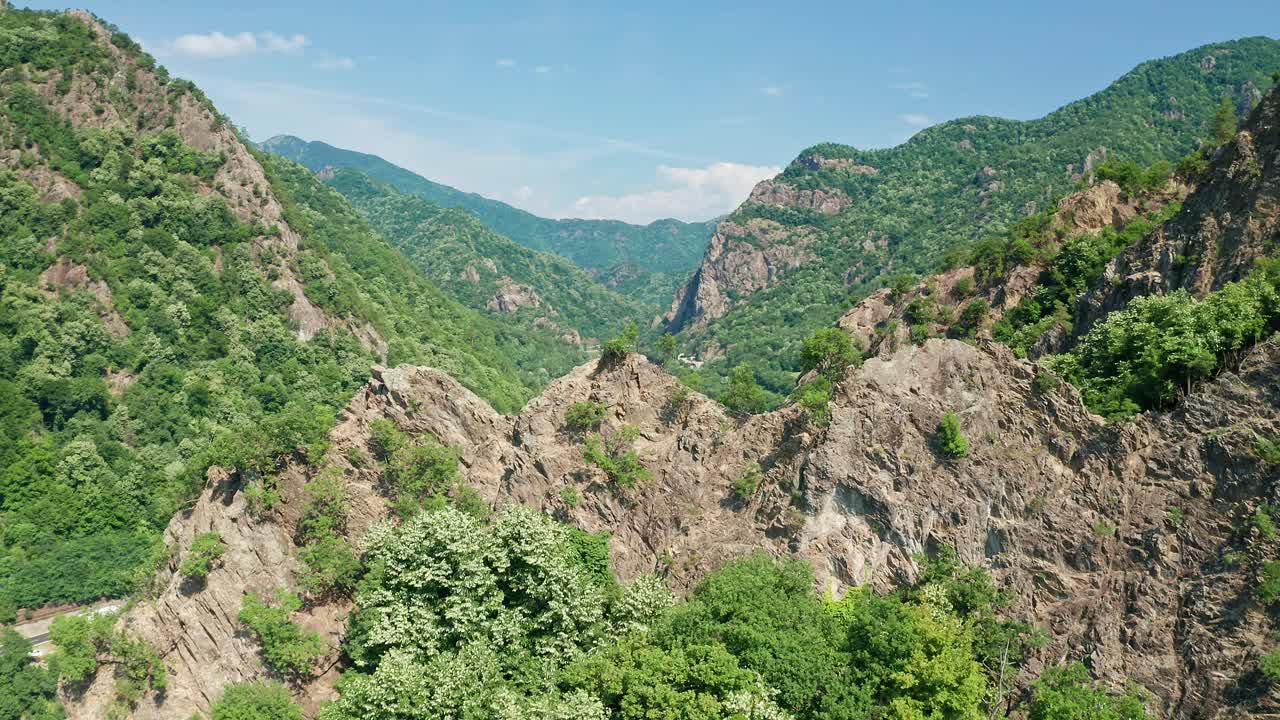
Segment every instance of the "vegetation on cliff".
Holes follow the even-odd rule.
[[[735,367],[749,361],[775,404],[794,386],[804,338],[817,329],[831,325],[839,315],[898,272],[927,273],[947,264],[949,255],[1015,225],[1023,217],[1036,214],[1073,187],[1089,169],[1122,170],[1116,166],[1098,168],[1105,158],[1120,159],[1141,168],[1177,162],[1235,120],[1239,107],[1272,85],[1271,73],[1280,63],[1280,41],[1258,37],[1211,45],[1142,64],[1099,93],[1070,104],[1038,120],[1023,122],[987,117],[957,119],[923,130],[901,146],[870,151],[829,143],[805,149],[774,182],[800,193],[814,192],[841,199],[837,213],[819,212],[796,200],[789,206],[765,199],[750,200],[726,219],[734,224],[768,223],[769,232],[728,239],[731,250],[751,255],[790,246],[805,259],[764,288],[750,293],[733,286],[716,288],[728,306],[721,317],[686,316],[678,329],[682,349],[695,354],[709,352],[713,359],[697,371],[699,387],[720,398]],[[1125,173],[1121,179],[1139,185],[1152,179]],[[1213,120],[1226,100],[1231,118]],[[754,288],[754,276],[743,283]]]

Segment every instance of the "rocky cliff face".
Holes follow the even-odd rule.
[[[874,292],[839,318],[837,325],[849,333],[871,355],[891,355],[897,348],[910,342],[909,327],[921,320],[913,316],[913,304],[923,303],[934,309],[935,317],[923,323],[932,335],[946,333],[968,304],[978,301],[986,302],[990,308],[982,323],[974,332],[977,338],[991,340],[991,325],[1035,291],[1047,267],[1041,260],[1009,268],[999,281],[984,286],[977,283],[975,268],[966,266],[927,277],[900,294],[886,288]],[[1063,197],[1051,221],[1046,242],[1058,243],[1073,236],[1097,233],[1106,228],[1121,229],[1144,213],[1155,212],[1186,197],[1191,188],[1178,181],[1172,181],[1161,190],[1133,197],[1126,196],[1115,182],[1103,181]],[[1050,339],[1057,342],[1065,338],[1055,332]]]
[[[1274,249],[1280,237],[1280,92],[1271,92],[1259,102],[1234,140],[1213,152],[1207,174],[1195,193],[1188,197],[1183,212],[1114,260],[1107,268],[1103,283],[1083,297],[1076,311],[1075,332],[1083,333],[1105,314],[1125,306],[1133,297],[1184,289],[1201,296],[1247,274],[1261,256]]]
[[[775,221],[757,218],[738,222],[727,220],[718,225],[702,265],[686,285],[679,290],[664,321],[672,331],[705,327],[707,323],[724,315],[730,307],[751,294],[777,284],[786,272],[812,259],[807,247],[817,234],[805,229],[788,228]],[[759,201],[757,196],[769,181],[763,181],[753,193],[751,202],[775,204],[784,200],[827,206],[837,200],[817,197],[810,193],[800,198],[779,188],[786,186],[770,186]]]
[[[837,387],[829,427],[815,428],[793,407],[739,421],[636,355],[614,366],[585,365],[555,383],[516,417],[502,417],[443,373],[421,368],[384,369],[345,409],[326,461],[344,469],[354,509],[349,532],[357,538],[386,511],[374,471],[347,463],[352,446],[368,450],[368,423],[386,416],[411,434],[427,434],[459,449],[466,478],[495,506],[523,502],[592,531],[610,530],[613,560],[624,577],[657,570],[682,589],[730,558],[757,548],[808,558],[824,586],[838,593],[866,582],[885,589],[913,575],[915,554],[953,545],[966,562],[988,566],[1016,600],[1011,612],[1050,630],[1054,639],[1027,668],[1031,674],[1064,658],[1081,659],[1117,687],[1128,677],[1153,691],[1161,717],[1233,717],[1239,712],[1280,712],[1280,704],[1249,679],[1268,640],[1259,630],[1265,613],[1252,598],[1252,558],[1272,544],[1243,522],[1260,502],[1277,500],[1276,472],[1253,456],[1255,437],[1280,434],[1280,348],[1267,344],[1249,355],[1238,374],[1222,377],[1175,412],[1108,427],[1086,410],[1071,387],[1033,390],[1036,368],[999,347],[935,339],[852,369]],[[168,536],[177,562],[193,534],[212,528],[222,531],[233,551],[203,589],[186,588],[171,575],[162,578],[159,596],[130,610],[124,624],[161,647],[172,674],[162,705],[139,710],[138,717],[181,717],[207,704],[227,682],[265,674],[252,648],[234,626],[242,592],[290,582],[295,497],[273,519],[251,520],[233,483],[216,479],[193,512],[176,518]],[[606,431],[629,423],[641,428],[637,446],[654,479],[624,491],[582,460],[580,440],[563,427],[568,406],[586,398],[607,404]],[[973,446],[967,459],[942,460],[932,446],[940,416],[956,411]],[[312,608],[305,621],[338,643],[345,605]],[[734,496],[731,483],[757,464],[764,480],[746,502]],[[332,671],[298,689],[312,703],[327,696]],[[95,686],[72,714],[91,718],[104,691]],[[565,487],[577,488],[583,502],[569,508],[560,497]],[[284,488],[299,488],[308,470],[298,466]]]

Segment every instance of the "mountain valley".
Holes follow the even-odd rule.
[[[633,720],[1102,720],[1271,718],[1280,712],[1280,42],[1252,36],[1145,63],[1102,91],[1032,122],[974,116],[932,126],[892,149],[814,144],[720,220],[649,223],[545,218],[431,181],[380,158],[282,134],[256,145],[194,84],[174,77],[124,31],[89,13],[24,10],[0,5],[0,720],[314,720]]]

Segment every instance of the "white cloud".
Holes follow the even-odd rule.
[[[321,58],[315,63],[315,67],[320,70],[335,71],[351,70],[355,68],[355,63],[353,59],[349,57],[334,55],[326,52],[322,54]]]
[[[781,87],[774,85],[769,85],[761,88],[761,92],[767,96],[776,97],[782,96],[784,92]]]
[[[900,119],[909,125],[917,127],[923,127],[929,125],[932,121],[927,115],[919,113],[908,113],[900,116]]]
[[[528,203],[535,193],[529,185],[523,185],[511,193],[511,196],[514,201],[521,204]]]
[[[726,162],[719,162],[703,167],[676,167],[661,165],[656,168],[657,178],[667,186],[663,189],[613,196],[584,196],[577,199],[569,212],[563,215],[594,219],[607,218],[640,223],[671,217],[687,220],[705,220],[728,212],[745,200],[756,183],[779,174],[782,168],[775,166],[757,166]]]
[[[290,36],[283,36],[270,31],[259,34],[264,49],[268,52],[292,53],[299,52],[309,44],[309,40],[305,35],[297,34]]]
[[[534,71],[540,74],[551,73],[551,67],[546,65],[540,65],[535,67]]]
[[[514,67],[516,65],[516,61],[512,59],[508,58],[501,58],[496,61],[496,66],[506,68]]]
[[[171,49],[180,54],[204,58],[220,58],[251,54],[257,51],[257,41],[253,33],[243,32],[230,37],[218,31],[207,34],[187,34],[174,39]]]
[[[306,35],[298,34],[287,36],[268,31],[259,33],[243,32],[233,35],[227,35],[221,32],[215,31],[207,34],[186,34],[178,37],[167,47],[162,50],[161,54],[173,53],[198,58],[215,59],[251,55],[260,51],[266,53],[300,53],[310,42]]]

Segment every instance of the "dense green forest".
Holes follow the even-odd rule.
[[[473,215],[465,210],[443,208],[416,196],[405,194],[355,171],[341,170],[325,180],[366,216],[372,226],[414,262],[416,267],[462,303],[481,310],[489,308],[505,279],[532,289],[539,299],[539,306],[518,309],[514,317],[535,331],[534,323],[549,321],[566,331],[575,331],[585,338],[605,339],[618,333],[628,321],[646,322],[659,313],[657,309],[608,290],[575,264],[555,254],[531,251],[486,227]]]
[[[762,384],[779,398],[794,386],[802,338],[831,323],[845,310],[896,273],[929,273],[985,237],[1002,232],[1024,216],[1046,209],[1054,199],[1075,187],[1087,156],[1110,157],[1148,166],[1160,161],[1176,162],[1213,136],[1211,125],[1224,97],[1239,116],[1258,95],[1273,86],[1272,73],[1280,64],[1280,41],[1258,37],[1210,45],[1138,66],[1103,91],[1035,120],[1023,122],[990,117],[961,118],[923,130],[901,146],[871,151],[830,143],[805,149],[778,179],[798,188],[843,192],[852,202],[837,215],[754,204],[742,206],[730,220],[765,218],[789,228],[812,230],[817,237],[806,246],[813,258],[787,274],[780,284],[744,298],[705,330],[680,332],[681,349],[696,352],[715,345],[724,351],[692,380],[715,395],[725,391],[730,370],[743,363],[750,364]]]
[[[307,142],[293,136],[277,136],[262,143],[262,148],[289,158],[317,172],[326,167],[355,170],[445,208],[462,208],[475,214],[486,226],[530,249],[562,255],[616,289],[648,304],[668,305],[675,288],[695,269],[712,235],[715,222],[686,223],[675,220],[661,220],[642,226],[610,220],[545,219],[495,200],[435,183],[379,157],[334,147],[320,141]]]
[[[202,485],[205,468],[215,462],[267,477],[282,457],[322,442],[335,414],[381,359],[347,329],[367,324],[386,342],[388,362],[426,364],[444,369],[504,411],[517,410],[550,376],[543,362],[562,343],[529,335],[460,305],[419,273],[335,192],[289,161],[264,157],[269,187],[254,187],[255,198],[271,194],[284,206],[286,220],[304,239],[294,253],[278,241],[279,228],[248,225],[231,212],[215,178],[226,158],[193,150],[172,127],[176,108],[208,102],[188,83],[172,80],[126,36],[116,33],[110,46],[96,41],[86,23],[67,15],[11,10],[0,13],[0,147],[21,156],[20,169],[0,171],[0,437],[0,616],[12,616],[14,608],[124,595],[148,578],[164,550],[159,535],[173,513]],[[89,79],[102,88],[100,102],[126,121],[105,130],[71,126],[41,92],[68,93],[69,78]],[[274,284],[287,270],[301,279],[307,297],[335,321],[305,342],[288,316],[293,294]],[[61,200],[45,202],[24,174],[42,168],[54,170],[78,189]],[[159,111],[135,90],[144,74],[153,74],[162,100]],[[211,130],[226,123],[214,113]],[[81,282],[55,280],[82,274]]]

